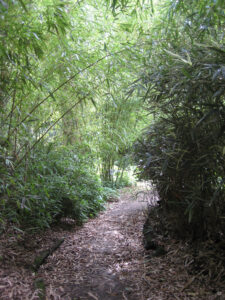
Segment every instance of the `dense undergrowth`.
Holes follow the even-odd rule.
[[[152,48],[152,53],[147,62],[141,81],[145,87],[144,96],[147,109],[154,117],[154,121],[145,131],[142,137],[135,145],[136,160],[139,165],[140,178],[151,179],[160,196],[160,204],[166,218],[170,219],[174,229],[182,238],[187,237],[197,240],[212,238],[219,241],[225,238],[225,185],[224,181],[225,173],[224,165],[225,133],[225,75],[224,18],[224,13],[222,1],[204,1],[187,3],[180,1],[175,6],[171,7],[169,18],[173,16],[166,32],[162,32],[165,40],[159,39]]]
[[[133,57],[133,64],[138,65],[138,47],[126,51],[120,40],[124,39],[130,43],[136,40],[136,34],[130,34],[119,26],[126,18],[121,14],[116,23],[107,3],[100,1],[85,1],[81,3],[70,1],[60,1],[16,0],[14,1],[0,1],[0,126],[0,222],[3,230],[9,223],[19,229],[35,230],[45,228],[63,217],[73,218],[79,223],[90,217],[94,217],[104,206],[104,201],[116,193],[116,189],[129,183],[126,170],[130,162],[126,155],[141,126],[139,120],[143,115],[135,90],[129,93],[124,102],[124,93],[128,92],[129,82],[133,81],[137,73],[132,67],[127,71],[127,62]]]
[[[5,175],[1,180],[1,221],[7,220],[15,224],[32,229],[44,228],[63,217],[69,217],[74,219],[79,223],[90,217],[94,217],[98,211],[104,208],[105,194],[98,177],[93,170],[90,160],[87,159],[76,149],[60,147],[56,150],[48,149],[43,148],[38,152],[34,152],[31,160],[26,165],[26,162],[14,171],[12,168],[13,176],[6,172]]]
[[[13,163],[9,157],[6,162],[2,157],[1,166],[1,172],[2,176],[0,182],[0,223],[1,231],[9,225],[17,229],[32,231],[43,229],[48,227],[58,222],[64,217],[73,219],[77,224],[81,224],[89,218],[95,217],[99,211],[104,209],[106,201],[110,198],[114,198],[118,197],[117,189],[131,184],[127,175],[115,185],[110,182],[102,182],[94,164],[94,159],[84,146],[76,147],[60,146],[56,147],[55,143],[40,147],[32,153],[31,158],[14,170]]]

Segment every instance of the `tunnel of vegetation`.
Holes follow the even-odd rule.
[[[159,193],[161,206],[168,216],[173,215],[174,226],[180,235],[191,234],[194,239],[213,235],[220,240],[225,235],[225,185],[224,181],[225,123],[224,96],[225,92],[224,0],[178,1],[81,1],[73,2],[46,0],[39,1],[15,0],[11,1],[0,1],[0,67],[0,173],[0,220],[2,230],[10,223],[17,228],[35,229],[48,227],[62,216],[69,216],[80,222],[97,214],[104,206],[105,199],[113,193],[113,189],[130,184],[128,168],[136,163],[140,179],[152,180]]]

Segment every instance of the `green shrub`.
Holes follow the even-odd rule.
[[[105,201],[106,201],[111,198],[118,198],[119,196],[118,190],[115,189],[110,187],[104,186],[103,189],[103,197]]]
[[[76,219],[79,223],[96,215],[98,211],[104,208],[104,202],[102,194],[102,188],[99,179],[90,168],[89,162],[83,159],[77,151],[71,148],[62,147],[54,151],[47,152],[46,149],[34,153],[32,158],[29,162],[29,164],[25,164],[16,170],[13,177],[9,177],[7,189],[7,194],[3,193],[1,199],[2,217],[11,222],[19,224],[27,228],[45,228],[61,217],[70,217]]]
[[[198,45],[188,50],[192,61],[192,64],[185,64],[181,61],[174,59],[164,65],[154,66],[145,80],[154,88],[148,97],[148,105],[151,112],[157,110],[154,123],[146,129],[142,139],[138,141],[135,147],[136,159],[139,166],[140,177],[152,180],[158,190],[161,201],[161,205],[167,213],[172,211],[175,227],[181,231],[184,236],[191,232],[193,239],[204,238],[210,235],[214,235],[220,238],[225,235],[224,225],[225,207],[225,188],[224,181],[225,175],[224,162],[225,137],[224,133],[225,127],[225,91],[224,86],[225,80],[224,65],[225,53],[224,48],[208,47],[203,48]]]

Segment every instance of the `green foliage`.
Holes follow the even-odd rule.
[[[126,171],[123,174],[123,175],[120,179],[116,184],[116,186],[117,188],[130,187],[134,184],[134,181],[130,174]]]
[[[129,187],[133,185],[134,184],[134,180],[131,176],[127,171],[119,172],[119,176],[117,180],[116,179],[112,181],[102,181],[103,187],[107,189],[113,190],[116,189],[120,189],[125,187]],[[117,179],[117,176],[116,177]]]
[[[116,21],[102,1],[88,1],[76,3],[51,0],[33,1],[24,0],[16,1],[0,1],[1,18],[0,23],[1,30],[0,39],[0,159],[1,185],[0,200],[1,210],[0,222],[5,220],[31,228],[45,228],[61,216],[68,216],[81,220],[94,216],[103,205],[102,198],[102,190],[99,178],[103,179],[111,170],[118,169],[121,176],[131,161],[125,160],[128,150],[144,121],[139,100],[136,91],[130,91],[129,86],[136,78],[136,68],[139,63],[139,48],[135,44],[138,34],[134,21],[137,17],[120,14]],[[118,186],[122,176],[113,179]]]
[[[4,201],[4,196],[1,200],[1,208],[2,217],[14,223],[22,224],[24,228],[44,228],[56,221],[61,217],[69,217],[74,219],[79,223],[90,217],[94,217],[104,206],[101,186],[97,176],[92,171],[88,161],[84,160],[81,156],[78,150],[62,147],[56,150],[48,152],[47,149],[43,149],[38,152],[34,152],[32,158],[27,165],[23,164],[15,173],[13,179],[10,177],[6,178],[5,184],[8,194],[7,201]]]
[[[223,0],[177,1],[126,1],[122,0],[90,1],[76,3],[48,0],[16,1],[0,1],[0,42],[0,188],[0,222],[6,220],[28,228],[45,228],[61,217],[66,216],[81,221],[94,216],[103,206],[103,200],[116,188],[130,185],[129,166],[133,164],[130,154],[131,146],[142,128],[152,122],[136,146],[136,157],[142,178],[152,179],[160,194],[162,206],[168,211],[174,211],[179,229],[183,226],[197,237],[215,231],[224,236],[224,156],[225,142],[224,138],[225,118],[224,96],[225,90],[224,5]],[[148,113],[143,112],[142,96]],[[101,185],[109,186],[103,189]],[[108,11],[109,6],[113,12]]]
[[[118,198],[119,196],[118,190],[114,189],[110,187],[104,186],[103,189],[103,196],[105,201],[106,201],[111,198]]]
[[[193,1],[189,3],[182,1],[173,1],[169,15],[168,24],[166,32],[160,31],[165,40],[154,41],[157,48],[153,45],[151,57],[146,62],[145,70],[142,77],[144,99],[149,111],[154,117],[154,121],[145,131],[142,137],[135,145],[135,152],[141,178],[151,179],[158,190],[161,200],[161,205],[167,214],[172,213],[174,226],[183,237],[191,232],[193,239],[202,238],[212,234],[220,240],[225,234],[224,218],[225,214],[224,156],[225,140],[224,136],[225,122],[224,106],[225,94],[225,72],[224,65],[225,57],[224,36],[220,34],[224,29],[224,15],[219,8],[222,8],[222,1]]]

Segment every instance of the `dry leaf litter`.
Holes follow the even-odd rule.
[[[0,299],[4,300],[49,299],[56,300],[60,299],[67,300],[148,300],[178,299],[183,300],[191,299],[218,300],[225,299],[224,286],[220,276],[216,282],[210,279],[210,274],[205,274],[203,269],[198,273],[193,273],[190,267],[193,262],[193,256],[187,244],[170,237],[165,237],[159,228],[159,222],[157,214],[152,214],[151,218],[152,226],[156,232],[157,243],[163,245],[166,251],[165,255],[156,257],[152,250],[144,251],[142,229],[147,216],[148,207],[155,204],[155,195],[150,191],[145,192],[137,190],[124,189],[118,202],[113,202],[107,205],[107,209],[94,219],[90,220],[81,227],[73,226],[66,228],[55,227],[41,234],[30,235],[26,233],[16,233],[11,228],[0,237]],[[40,252],[51,247],[58,240],[64,238],[64,243],[49,257],[36,273],[31,268],[35,258]],[[218,275],[223,273],[225,267],[221,264],[216,270]]]

